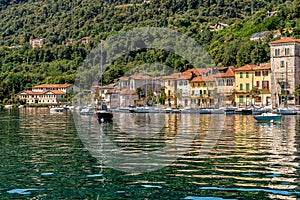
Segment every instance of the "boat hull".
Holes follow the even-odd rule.
[[[267,116],[259,115],[255,115],[254,118],[255,119],[259,122],[279,122],[281,121],[281,117],[280,115],[274,116]]]
[[[104,111],[99,111],[95,113],[96,116],[99,122],[101,122],[112,121],[113,117],[113,113],[112,112]]]

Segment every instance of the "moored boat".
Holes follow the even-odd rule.
[[[300,110],[295,109],[285,108],[278,108],[277,111],[279,114],[284,115],[297,115],[299,111]]]
[[[94,111],[96,118],[97,118],[99,123],[112,121],[113,119],[113,113],[106,108],[108,107],[104,104],[103,104],[99,107],[101,108],[96,109],[95,113]]]
[[[281,116],[280,114],[270,113],[263,113],[260,115],[255,115],[253,116],[255,120],[256,119],[259,122],[272,122],[277,123],[281,121]]]
[[[51,107],[50,110],[50,112],[63,112],[64,108],[60,107]]]

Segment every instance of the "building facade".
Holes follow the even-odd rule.
[[[284,38],[283,39],[277,40],[269,43],[270,47],[271,65],[273,77],[272,92],[273,93],[272,98],[272,104],[277,106],[281,106],[289,104],[299,104],[299,99],[296,100],[294,94],[296,86],[300,84],[300,39]]]

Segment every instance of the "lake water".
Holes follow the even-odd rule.
[[[98,124],[92,116],[79,116],[69,111],[61,113],[50,113],[49,109],[39,108],[29,108],[17,110],[6,110],[0,111],[0,167],[0,184],[1,199],[195,199],[296,199],[300,197],[299,177],[300,169],[300,116],[284,116],[281,124],[274,124],[256,123],[252,116],[234,115],[164,114],[145,114],[115,113],[113,123]]]

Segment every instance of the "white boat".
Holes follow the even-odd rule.
[[[199,113],[199,110],[195,108],[188,107],[184,107],[186,108],[181,109],[181,113]]]
[[[5,105],[4,108],[7,109],[12,109],[14,107],[11,105]]]
[[[289,108],[278,108],[277,111],[279,113],[282,115],[297,115],[299,111],[300,110]]]
[[[91,107],[84,107],[80,112],[81,115],[93,115],[94,113],[94,111],[95,109]]]
[[[64,108],[60,107],[51,107],[50,110],[50,112],[63,112]]]
[[[23,105],[19,105],[18,108],[20,109],[26,107]]]
[[[263,113],[260,115],[255,115],[253,116],[255,120],[256,119],[259,122],[270,122],[277,123],[281,121],[281,116],[280,114],[270,113]]]

